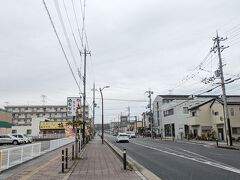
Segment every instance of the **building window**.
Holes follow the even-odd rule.
[[[196,116],[196,111],[192,111],[191,114],[192,116]]]
[[[28,110],[28,108],[25,108],[25,110]]]
[[[174,114],[174,110],[172,109],[170,109],[163,112],[164,117],[165,116],[169,116]]]
[[[217,116],[220,114],[218,112],[214,112],[214,115]]]
[[[234,116],[234,108],[230,108],[230,112],[231,116]]]
[[[27,129],[26,133],[27,135],[31,135],[32,134],[32,130],[31,129]]]
[[[12,134],[16,134],[17,132],[17,130],[12,130]]]
[[[57,108],[55,108],[55,111],[57,111]]]
[[[232,128],[233,135],[234,134],[240,134],[240,127],[236,127]]]
[[[188,114],[188,107],[183,107],[183,114]]]

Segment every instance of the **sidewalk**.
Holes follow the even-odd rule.
[[[101,139],[100,138],[96,136],[88,145],[84,153],[82,158],[77,164],[70,176],[68,180],[77,180],[81,179],[82,180],[126,180],[124,179],[131,180],[141,180],[141,179],[135,171],[127,170],[123,170],[123,166],[122,163],[112,151],[106,144],[102,145],[101,143]]]
[[[0,173],[0,180],[4,179],[5,180],[55,180],[62,179],[64,178],[66,174],[61,173],[61,150],[66,148],[67,147],[70,149],[72,145],[72,142],[71,144],[64,146],[63,147],[47,153],[42,155],[41,156],[19,165]],[[69,162],[69,168],[72,164],[72,162]]]

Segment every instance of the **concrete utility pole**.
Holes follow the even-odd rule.
[[[84,88],[83,99],[83,144],[85,144],[85,131],[86,115],[86,58],[88,53],[90,56],[90,52],[87,52],[86,47],[84,49],[84,69],[83,84]]]
[[[149,102],[149,103],[148,107],[150,111],[149,114],[150,118],[149,116],[150,119],[151,131],[151,138],[153,138],[153,118],[152,107],[151,103],[152,104],[151,96],[153,93],[154,92],[149,90],[144,93],[148,94]]]
[[[95,89],[96,91],[95,87],[95,83],[94,81],[93,88],[93,126],[95,123],[95,109],[96,105],[95,100]]]
[[[136,129],[135,134],[137,134],[137,116],[135,116]]]
[[[130,106],[127,107],[128,111],[128,120],[130,124]]]
[[[225,84],[223,71],[223,67],[221,53],[224,49],[228,48],[229,47],[220,46],[220,42],[223,41],[224,41],[228,38],[223,38],[218,36],[218,31],[217,34],[216,38],[213,38],[214,43],[214,47],[211,50],[211,52],[214,51],[214,53],[218,52],[219,62],[219,67],[221,82],[222,91],[223,93],[222,98],[224,105],[224,117],[225,133],[227,129],[228,131],[228,135],[229,141],[228,141],[230,146],[232,146],[232,138],[230,122],[229,113],[227,103],[227,99],[225,87]],[[226,121],[227,123],[227,127],[229,128],[226,128]]]

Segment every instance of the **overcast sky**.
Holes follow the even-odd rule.
[[[172,94],[197,94],[212,87],[214,84],[205,84],[200,81],[205,77],[210,77],[217,68],[218,62],[216,55],[212,54],[204,64],[186,78],[203,60],[213,45],[212,39],[218,30],[220,36],[230,38],[222,43],[231,47],[223,51],[224,69],[226,78],[240,73],[240,19],[240,0],[172,0],[168,1],[158,0],[86,0],[86,31],[89,46],[92,56],[87,57],[87,102],[92,103],[92,85],[95,80],[96,88],[103,87],[107,85],[112,86],[108,89],[104,89],[104,96],[108,99],[138,100],[136,101],[116,101],[105,100],[105,108],[106,122],[116,120],[120,112],[127,113],[127,107],[130,106],[132,116],[140,116],[142,112],[146,111],[147,97],[145,93],[149,88],[154,91],[153,100],[157,94],[168,94],[170,89]],[[78,90],[57,40],[43,4],[41,0],[2,0],[0,8],[0,91],[0,106],[3,107],[7,102],[11,105],[42,104],[40,95],[47,95],[46,104],[66,104],[67,96],[78,96]],[[74,72],[77,74],[57,13],[53,0],[46,0],[47,5]],[[58,0],[60,9],[73,51],[73,55],[77,61],[77,65],[83,73],[83,66],[73,39],[67,19],[62,0]],[[80,45],[71,0],[64,0],[77,41]],[[240,94],[240,82],[235,82],[227,86],[227,94]],[[73,0],[79,26],[82,27],[80,0]],[[100,108],[96,109],[96,122],[100,122]],[[220,94],[220,88],[211,93]],[[100,99],[95,100],[100,107]],[[96,92],[96,97],[99,98],[99,92]]]

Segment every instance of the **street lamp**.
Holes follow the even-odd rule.
[[[103,106],[104,108],[103,103],[103,96],[102,92],[105,88],[109,88],[111,86],[106,86],[102,88],[99,88],[101,94],[102,104],[102,145],[104,142],[104,119]]]

